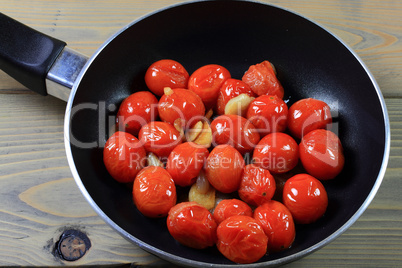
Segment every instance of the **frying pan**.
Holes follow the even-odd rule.
[[[256,267],[274,266],[296,260],[328,244],[350,227],[366,209],[380,186],[388,161],[390,142],[390,126],[385,104],[380,90],[371,73],[355,53],[339,39],[319,25],[302,16],[281,8],[261,3],[248,1],[199,1],[174,5],[145,16],[129,24],[106,41],[90,59],[65,47],[65,43],[40,34],[1,14],[1,68],[27,86],[44,95],[51,93],[68,101],[65,117],[65,146],[71,171],[80,190],[97,213],[122,236],[149,252],[178,265],[201,267],[207,266],[224,267],[236,265],[225,258],[214,247],[204,250],[196,250],[179,245],[169,234],[166,227],[166,219],[148,219],[139,213],[132,202],[131,189],[114,181],[108,174],[102,162],[102,151],[117,108],[124,98],[136,91],[145,90],[144,75],[148,66],[155,61],[166,58],[177,60],[191,73],[202,65],[214,63],[227,67],[234,78],[240,78],[250,65],[269,60],[276,66],[279,78],[285,89],[285,98],[289,105],[301,98],[312,97],[326,101],[333,110],[335,128],[343,144],[346,161],[343,171],[336,179],[324,182],[329,198],[329,206],[324,216],[314,224],[297,226],[295,242],[291,248],[282,252],[264,256],[259,262],[243,266]],[[71,94],[64,90],[72,87]]]

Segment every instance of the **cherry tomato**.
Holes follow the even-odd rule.
[[[177,88],[168,90],[160,99],[158,109],[160,117],[163,121],[167,122],[173,125],[176,119],[180,119],[183,121],[181,123],[185,125],[189,122],[189,126],[193,125],[201,119],[205,114],[205,108],[203,103],[201,99],[198,95],[193,92],[186,89],[181,88]]]
[[[154,218],[167,216],[170,209],[175,205],[177,200],[176,189],[173,179],[166,170],[161,167],[155,166],[148,166],[140,171],[135,178],[133,186],[133,200],[138,210],[145,216]]]
[[[246,153],[251,152],[260,140],[260,136],[253,124],[245,118],[238,115],[221,115],[216,118],[212,121],[210,126],[213,134],[213,142],[216,144],[228,144],[232,146],[236,149],[242,154]]]
[[[148,123],[157,119],[158,115],[158,101],[156,97],[151,93],[147,91],[141,91],[132,94],[125,99],[120,106],[117,115],[117,121],[119,130],[128,132],[133,135],[137,137],[139,131],[142,126]]]
[[[217,225],[211,213],[207,209],[195,202],[183,202],[176,205],[170,209],[167,219],[167,225],[169,233],[180,243],[191,248],[202,249],[215,245],[216,241],[216,233]]]
[[[289,248],[292,244],[295,238],[296,233],[294,221],[291,212],[283,204],[279,202],[274,200],[270,200],[255,209],[254,213],[254,217],[263,229],[265,233],[268,237],[268,252],[278,252],[285,249]]]
[[[297,174],[286,181],[283,191],[283,203],[290,211],[296,223],[305,224],[314,222],[323,216],[326,210],[328,203],[327,193],[323,185],[319,180],[308,174]]]
[[[144,148],[137,138],[130,134],[125,132],[117,131],[106,142],[103,152],[103,160],[106,168],[110,175],[117,181],[123,183],[128,183],[133,182],[138,172],[144,167],[146,158],[146,152]]]
[[[269,61],[264,61],[255,65],[251,65],[242,77],[242,81],[249,85],[254,92],[258,95],[276,95],[277,97],[282,99],[284,95],[284,90],[280,82],[277,78],[273,67]]]
[[[162,158],[168,157],[170,153],[177,145],[182,143],[182,138],[180,132],[176,130],[173,126],[165,122],[155,121],[147,124],[142,127],[139,133],[139,138],[147,152],[151,152]]]
[[[225,257],[234,262],[242,264],[252,263],[257,261],[265,255],[267,251],[268,238],[261,227],[254,218],[247,216],[240,215],[230,217],[223,221],[217,228],[217,235],[218,239],[217,244],[218,249]]]
[[[187,88],[188,83],[189,75],[185,68],[178,62],[173,60],[168,59],[164,59],[156,62],[151,65],[147,70],[145,76],[145,80],[147,87],[156,95],[161,97],[164,93],[164,87],[177,88]]]
[[[228,102],[235,97],[239,96],[241,94],[246,94],[250,96],[251,97],[256,97],[256,95],[248,85],[242,81],[237,79],[229,78],[224,82],[219,91],[219,95],[217,101],[217,103],[215,109],[218,115],[222,115],[225,114],[225,107]]]
[[[273,173],[284,173],[291,170],[297,165],[299,156],[299,150],[298,145],[294,139],[290,136],[284,133],[277,132],[266,135],[264,138],[262,138],[256,147],[253,154],[253,159],[255,164],[263,168],[268,170]]]
[[[288,127],[291,133],[295,137],[300,138],[311,131],[315,129],[324,129],[332,123],[332,118],[330,108],[326,103],[320,100],[310,98],[302,99],[290,106],[288,116]]]
[[[335,178],[342,170],[344,166],[345,160],[343,152],[343,148],[340,140],[336,134],[328,130],[322,129],[317,129],[310,132],[303,137],[299,146],[300,154],[300,159],[307,172],[318,179],[327,180]]]
[[[205,106],[206,110],[208,110],[215,107],[219,95],[219,91],[222,85],[227,79],[231,78],[231,74],[227,69],[222,66],[214,64],[210,64],[201,67],[194,72],[190,77],[188,83],[188,89],[194,92],[200,96]]]
[[[276,186],[274,178],[268,170],[259,167],[253,164],[250,164],[245,166],[243,173],[242,178],[238,192],[240,198],[247,203],[253,206],[258,206],[262,204],[267,201],[271,200],[275,192]]]
[[[172,177],[175,183],[176,184],[183,187],[188,186],[193,184],[204,165],[204,163],[209,153],[208,149],[202,146],[200,146],[192,142],[185,142],[175,147],[168,157],[166,169]]]
[[[216,205],[216,206],[213,213],[213,216],[215,220],[218,225],[223,221],[228,218],[232,216],[238,215],[242,215],[252,217],[253,213],[251,207],[246,203],[238,199],[225,199],[221,201]]]
[[[285,102],[281,99],[274,95],[262,95],[253,100],[250,104],[248,108],[246,116],[248,120],[250,120],[256,128],[261,136],[264,136],[270,133],[279,132],[285,131],[287,124],[288,108]]]
[[[223,193],[230,193],[238,190],[240,183],[245,162],[241,154],[233,147],[229,145],[218,145],[211,151],[207,159],[205,169],[205,173],[206,177],[211,185],[217,190]]]

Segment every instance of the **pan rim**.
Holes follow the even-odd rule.
[[[157,13],[179,6],[202,2],[210,2],[210,0],[199,0],[195,1],[188,1],[167,6],[144,15],[129,23],[116,32],[103,43],[89,59],[81,71],[74,84],[67,102],[64,123],[64,139],[67,158],[73,177],[78,187],[85,198],[90,205],[101,218],[124,238],[150,253],[154,254],[160,258],[176,264],[197,267],[203,267],[207,266],[216,267],[232,267],[238,264],[213,264],[205,262],[192,260],[174,255],[159,249],[133,236],[119,226],[105,214],[92,198],[83,183],[74,162],[70,141],[70,118],[74,100],[77,91],[80,83],[92,63],[109,43],[113,41],[116,37],[136,23]],[[342,226],[325,239],[308,248],[291,255],[278,259],[262,262],[244,265],[246,267],[276,266],[291,262],[306,256],[323,247],[333,241],[354,224],[367,208],[374,198],[383,180],[387,167],[389,159],[391,138],[389,117],[384,97],[373,75],[359,56],[341,39],[325,27],[311,19],[291,10],[270,3],[266,3],[252,0],[240,0],[240,2],[247,2],[260,4],[269,6],[283,10],[297,16],[314,24],[322,29],[327,33],[331,35],[347,49],[356,59],[360,64],[370,79],[376,91],[377,95],[382,111],[384,123],[384,132],[385,142],[382,163],[375,182],[369,194],[353,216],[348,219]]]

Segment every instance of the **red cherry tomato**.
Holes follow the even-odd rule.
[[[283,191],[283,203],[290,211],[296,223],[305,224],[314,222],[321,218],[325,212],[328,204],[328,198],[327,193],[322,183],[317,179],[307,174],[297,174],[286,181]]]
[[[273,196],[275,192],[276,186],[274,178],[268,170],[259,167],[253,164],[245,165],[242,178],[238,192],[240,198],[247,203],[253,206],[258,206],[270,200]]]
[[[223,221],[217,228],[217,238],[218,236],[217,246],[218,250],[227,258],[232,261],[237,263],[244,264],[256,262],[266,254],[267,248],[268,238],[261,227],[254,218],[247,216],[239,215],[241,216],[232,216]]]
[[[288,116],[288,127],[292,135],[297,138],[301,138],[306,134],[315,129],[323,129],[332,123],[332,118],[330,108],[326,103],[320,100],[310,98],[302,99],[290,106]]]
[[[219,95],[219,91],[222,85],[227,79],[231,78],[230,72],[222,66],[214,64],[210,64],[201,67],[194,72],[190,77],[188,83],[188,89],[194,92],[199,95],[204,103],[206,110],[213,108],[216,104]]]
[[[103,152],[103,160],[106,168],[110,175],[118,182],[125,183],[133,182],[138,172],[144,167],[146,158],[146,152],[142,145],[137,138],[130,134],[125,132],[117,131],[106,142]]]
[[[147,152],[151,152],[162,158],[168,157],[170,153],[177,145],[182,143],[182,138],[180,132],[176,130],[173,126],[165,122],[155,121],[147,124],[142,127],[139,133],[139,138]]]
[[[188,186],[193,184],[204,165],[204,163],[209,153],[208,149],[204,147],[191,142],[185,142],[175,147],[168,157],[166,169],[172,177],[175,183],[176,184],[183,187]]]
[[[181,123],[185,125],[188,123],[189,125],[188,127],[198,122],[205,114],[205,108],[203,103],[201,99],[198,95],[193,92],[186,89],[181,88],[177,88],[168,90],[160,99],[158,109],[160,117],[163,121],[167,122],[173,125],[176,119],[180,119],[183,121]]]
[[[188,83],[189,75],[185,68],[181,64],[176,61],[168,59],[163,59],[165,60],[160,60],[152,64],[147,70],[145,76],[145,80],[147,87],[156,95],[161,97],[164,93],[164,87],[177,88],[187,88]]]
[[[161,167],[155,166],[148,166],[139,172],[134,180],[133,189],[133,200],[138,210],[145,216],[154,218],[167,216],[169,211],[176,203],[177,198],[175,185],[173,180],[167,171]]]
[[[274,200],[270,200],[255,209],[254,213],[254,217],[263,229],[265,233],[268,237],[268,252],[277,252],[289,248],[292,244],[295,238],[296,234],[294,221],[291,212],[283,204],[279,202]]]
[[[269,134],[260,140],[255,149],[253,155],[253,159],[255,164],[263,168],[268,170],[273,173],[284,173],[291,170],[297,165],[299,156],[299,150],[298,145],[294,139],[290,136],[284,133],[277,132]]]
[[[274,69],[269,61],[262,61],[264,62],[254,65],[250,66],[243,76],[242,81],[249,85],[254,92],[258,95],[276,95],[277,97],[282,99],[284,95],[284,90],[280,82],[277,78]]]
[[[206,177],[211,185],[217,190],[223,193],[230,193],[238,190],[240,183],[245,162],[242,156],[236,149],[229,145],[217,145],[210,153],[207,159],[205,169],[205,173]]]
[[[216,118],[212,121],[210,126],[213,134],[213,142],[216,144],[228,144],[232,146],[236,149],[242,154],[246,153],[251,152],[260,140],[260,136],[253,124],[245,118],[238,115],[221,115]]]
[[[125,99],[120,106],[117,115],[117,121],[119,130],[128,132],[133,135],[137,137],[139,131],[142,126],[152,121],[155,121],[158,116],[158,101],[156,97],[151,93],[147,91],[141,91],[132,94]]]
[[[167,225],[169,233],[180,243],[191,248],[202,249],[215,245],[216,241],[216,233],[217,225],[211,213],[207,209],[195,202],[181,202],[170,209],[167,219]]]
[[[213,216],[215,220],[218,225],[223,221],[228,218],[232,216],[238,215],[242,215],[252,217],[253,213],[251,207],[246,203],[238,199],[225,199],[221,201],[216,205],[216,206],[213,213]]]
[[[229,78],[224,82],[219,91],[219,95],[217,101],[217,103],[215,109],[218,115],[222,115],[225,114],[225,107],[228,102],[235,97],[239,96],[241,94],[246,94],[250,96],[251,97],[256,97],[256,95],[248,85],[242,81],[237,79]]]
[[[343,148],[340,140],[336,134],[328,130],[322,129],[317,129],[310,132],[303,137],[299,146],[300,154],[300,159],[307,172],[318,179],[327,180],[335,178],[342,170],[344,166],[345,160],[343,152]]]
[[[250,104],[248,108],[246,118],[251,121],[258,131],[261,136],[264,136],[270,133],[279,132],[285,131],[287,124],[288,108],[285,102],[281,99],[274,95],[262,95],[253,100]]]

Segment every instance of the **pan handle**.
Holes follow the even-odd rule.
[[[46,35],[35,30],[1,13],[0,14],[0,68],[9,75],[28,88],[42,95],[50,94],[67,101],[71,87],[87,59],[86,57],[66,47],[66,43]],[[77,66],[65,66],[65,64],[77,64]]]

